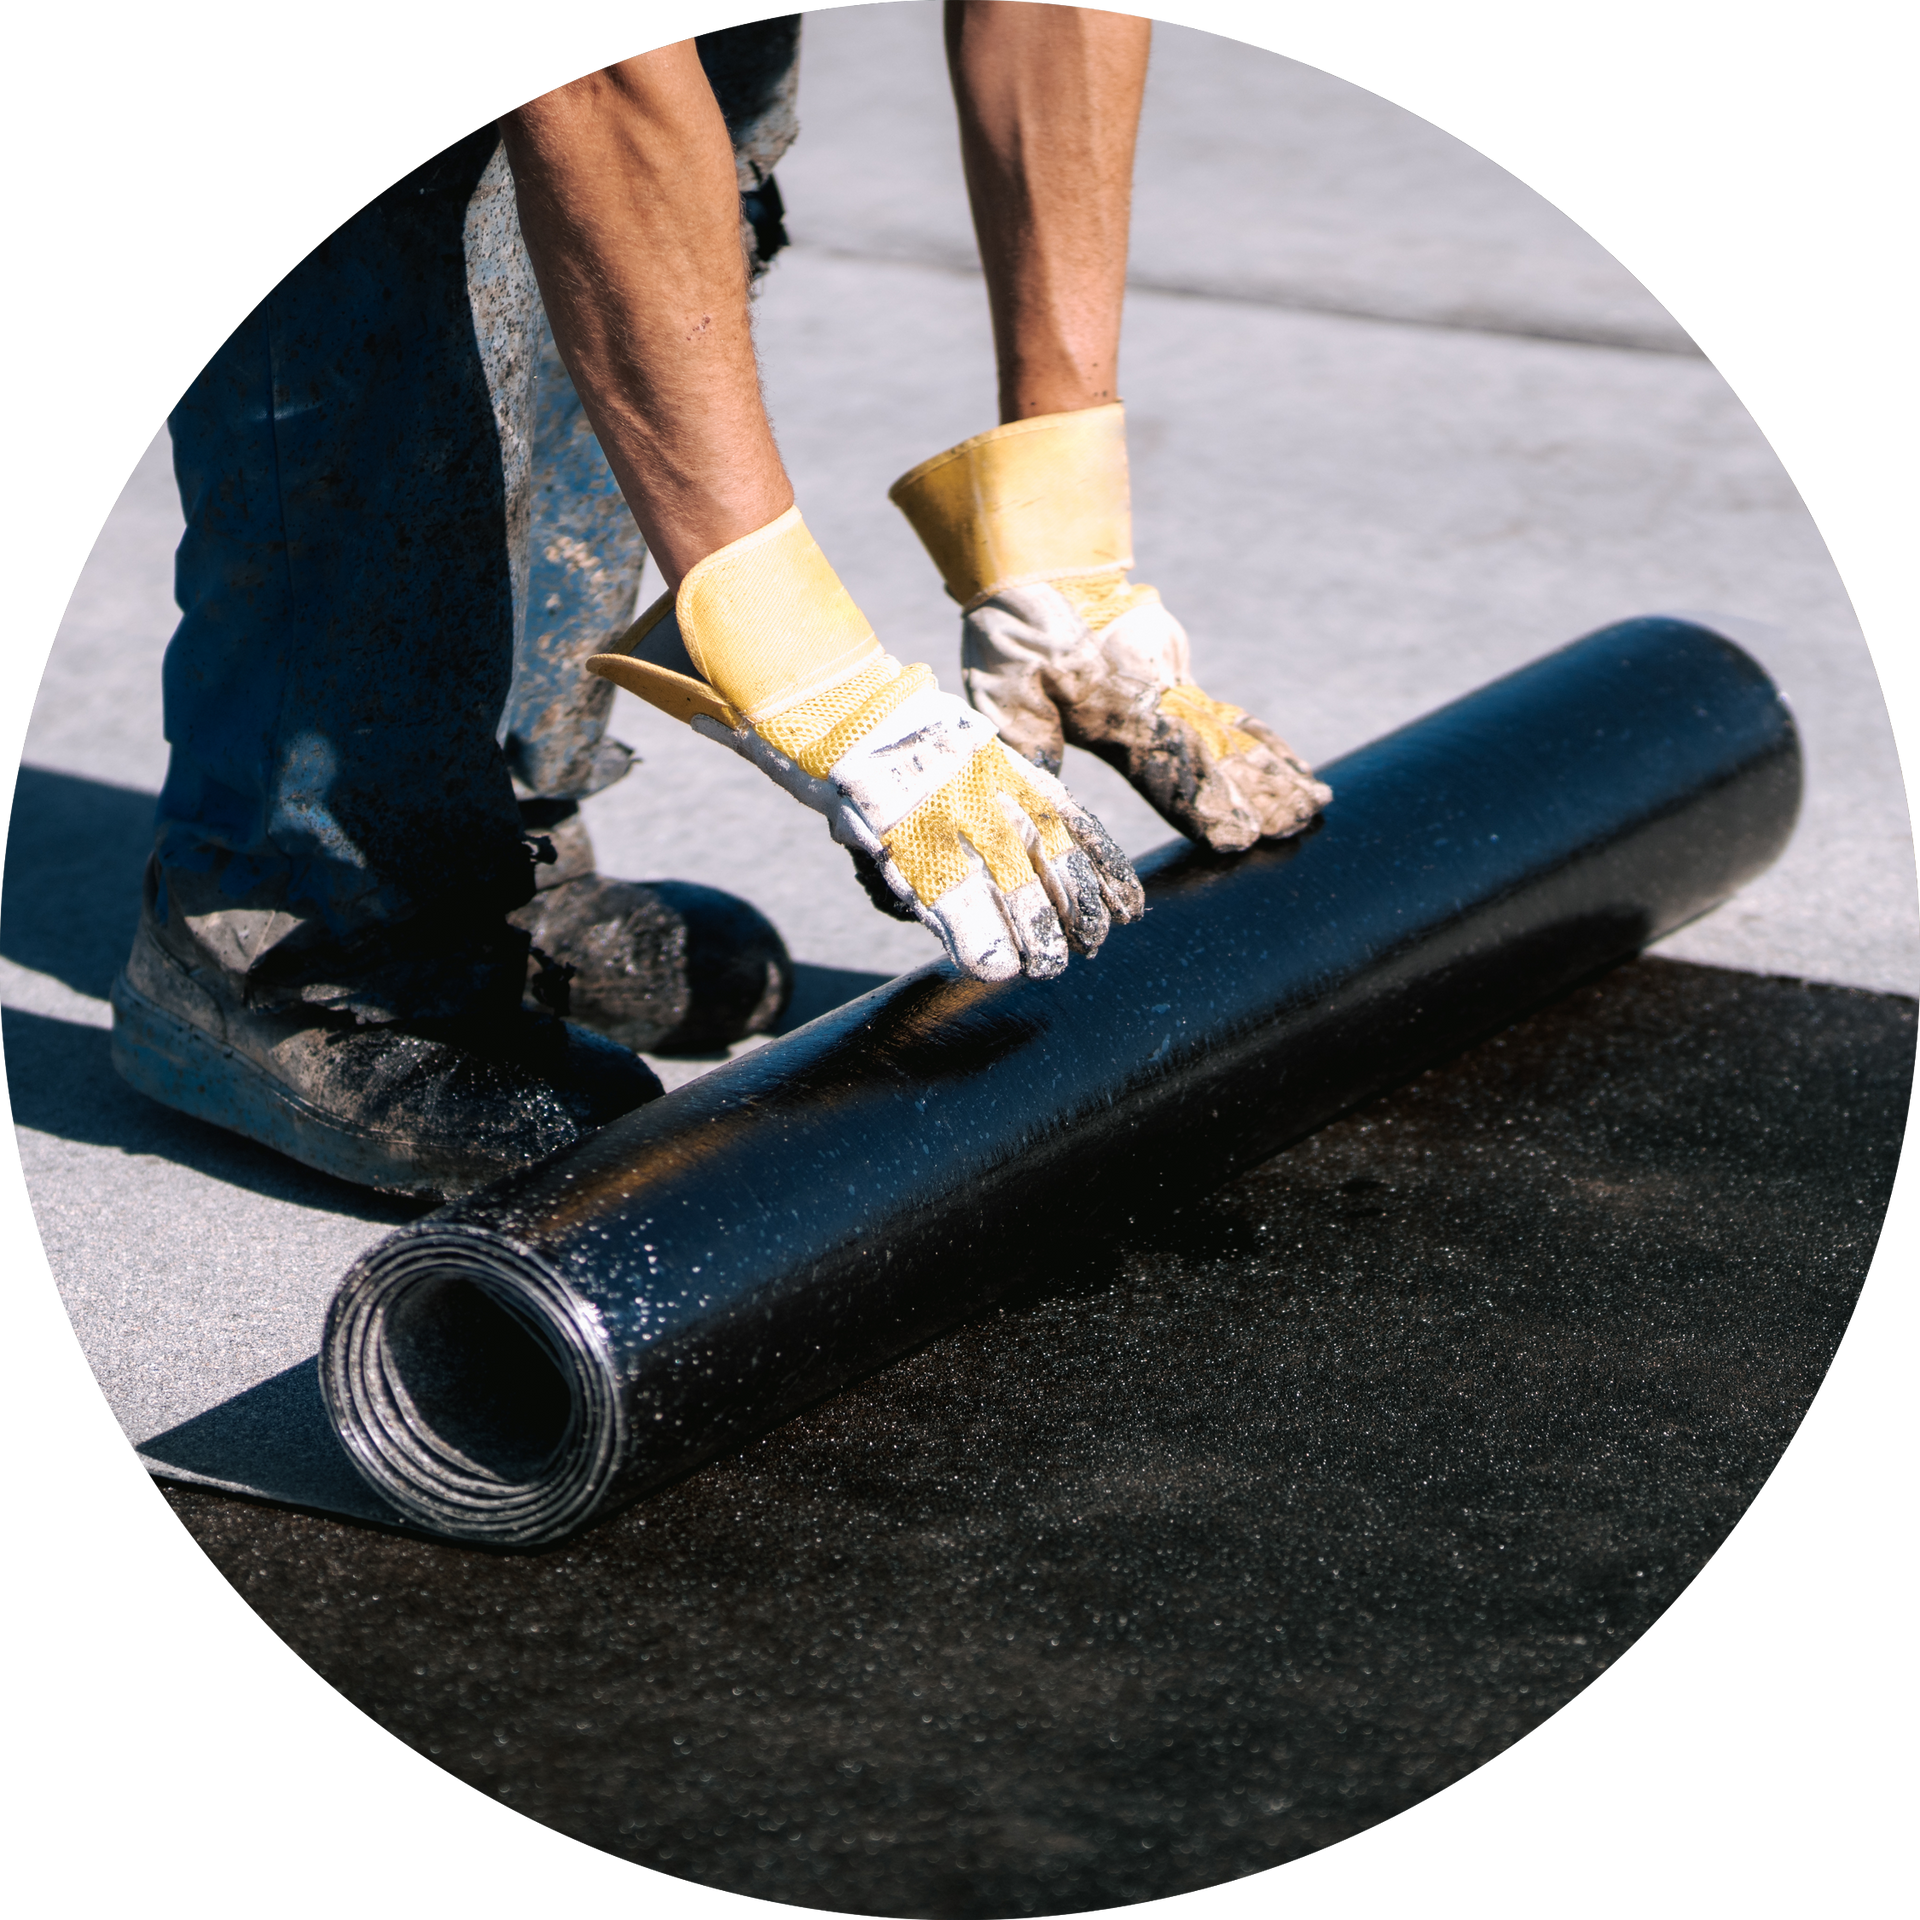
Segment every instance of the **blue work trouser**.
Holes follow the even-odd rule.
[[[620,777],[630,756],[604,736],[612,689],[579,666],[630,618],[645,550],[553,345],[522,242],[503,147],[491,126],[453,146],[382,194],[299,264],[222,346],[169,419],[187,528],[175,564],[181,619],[163,668],[170,769],[158,804],[152,909],[241,973],[261,1004],[305,999],[379,1019],[439,1017],[518,997],[526,953],[503,917],[531,896],[534,869],[520,802],[574,800]],[[739,153],[745,221],[763,257],[782,239],[770,164],[791,137],[796,22],[779,20],[702,41]]]

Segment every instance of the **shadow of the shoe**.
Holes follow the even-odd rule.
[[[0,953],[17,964],[56,978],[77,992],[102,999],[127,955],[139,914],[141,872],[153,840],[154,795],[23,764],[19,772],[6,852],[4,887],[0,892]]]
[[[786,1013],[774,1031],[776,1036],[784,1035],[887,982],[893,975],[876,972],[798,962],[794,964],[794,991]]]
[[[274,1199],[374,1222],[402,1223],[430,1209],[430,1203],[374,1193],[318,1173],[243,1138],[161,1106],[126,1085],[112,1067],[106,1030],[10,1008],[0,1010],[9,1091],[16,1125],[67,1140],[170,1161],[206,1177]]]
[[[398,1516],[358,1477],[328,1422],[320,1392],[316,1359],[310,1358],[157,1436],[139,1443],[137,1450],[147,1465],[282,1503],[392,1525],[399,1524]]]
[[[767,1038],[779,1038],[886,982],[895,976],[869,971],[795,962],[793,966],[794,986],[788,1008]],[[741,1043],[650,1051],[646,1055],[670,1089],[706,1066],[724,1064]]]

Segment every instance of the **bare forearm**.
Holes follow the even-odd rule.
[[[963,159],[993,319],[1003,421],[1103,404],[1117,397],[1117,357],[1125,277],[1133,157],[1151,24],[1125,15],[1017,0],[947,0],[947,51],[959,113]]]
[[[763,409],[751,336],[734,164],[727,131],[690,41],[608,68],[528,104],[501,122],[515,176],[522,228],[560,350],[627,501],[670,586],[704,555],[769,523],[794,500]]]

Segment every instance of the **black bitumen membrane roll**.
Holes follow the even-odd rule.
[[[940,962],[909,974],[614,1123],[586,1142],[402,1229],[355,1263],[330,1309],[321,1355],[322,1390],[347,1453],[377,1492],[420,1527],[474,1541],[532,1547],[564,1537],[927,1340],[1058,1261],[1125,1234],[1132,1212],[1203,1194],[1375,1093],[1411,1077],[1716,905],[1772,861],[1789,836],[1801,794],[1798,738],[1777,689],[1738,647],[1692,622],[1626,621],[1564,648],[1324,768],[1336,800],[1300,839],[1218,857],[1179,842],[1140,863],[1150,911],[1056,981],[979,985]]]

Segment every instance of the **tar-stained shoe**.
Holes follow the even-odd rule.
[[[522,814],[530,836],[545,841],[553,857],[536,869],[538,892],[509,919],[529,934],[535,954],[528,995],[632,1049],[664,1055],[711,1055],[748,1036],[773,1030],[793,994],[793,968],[786,946],[770,921],[747,901],[717,889],[681,881],[634,882],[607,878],[597,873],[587,832],[572,802],[522,801]]]
[[[658,1078],[631,1051],[552,1014],[511,1005],[481,1016],[410,1023],[361,1024],[353,1015],[305,1004],[249,1005],[242,977],[195,950],[177,930],[163,945],[151,912],[142,919],[126,969],[112,987],[112,1063],[131,1086],[167,1106],[231,1130],[331,1176],[384,1191],[448,1199],[567,1146],[662,1092]]]

